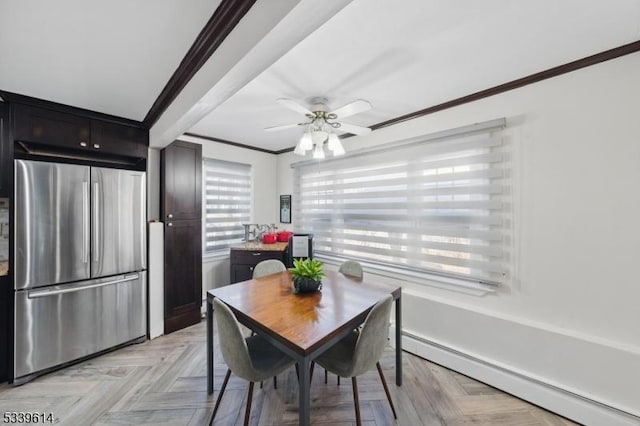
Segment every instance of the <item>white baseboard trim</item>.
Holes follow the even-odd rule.
[[[640,417],[556,386],[527,375],[487,361],[403,330],[403,350],[414,354],[485,383],[582,424],[598,426],[635,426],[640,425]],[[395,331],[393,326],[389,336],[394,336]]]

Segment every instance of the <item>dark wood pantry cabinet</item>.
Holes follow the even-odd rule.
[[[165,224],[164,267],[165,333],[170,333],[194,324],[200,321],[202,297],[202,145],[177,141],[162,150],[161,157],[161,216]]]

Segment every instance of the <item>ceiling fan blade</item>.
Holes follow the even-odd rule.
[[[296,123],[295,124],[291,124],[275,126],[264,128],[265,131],[277,131],[292,128],[297,127],[300,125]]]
[[[306,114],[314,114],[308,108],[295,101],[291,99],[285,98],[281,98],[276,101],[281,105],[289,109],[299,113]]]
[[[371,129],[367,127],[359,126],[347,123],[341,122],[340,123],[340,127],[336,129],[336,130],[357,135],[361,136],[369,134],[371,131]]]
[[[365,100],[359,99],[334,110],[330,113],[336,114],[338,118],[342,118],[354,115],[372,109],[372,104]]]

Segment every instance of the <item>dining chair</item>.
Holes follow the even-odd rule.
[[[279,260],[275,259],[268,259],[260,262],[254,267],[252,277],[255,278],[260,278],[260,277],[284,271],[287,269],[284,263]]]
[[[345,275],[348,275],[353,277],[362,278],[363,276],[363,269],[360,263],[356,261],[350,260],[343,262],[339,268],[339,272]]]
[[[268,259],[260,262],[254,267],[253,271],[252,278],[258,278],[276,273],[285,271],[287,269],[284,263],[279,260],[275,259]],[[278,377],[274,376],[274,388],[277,388],[277,378]],[[263,383],[261,381],[260,385],[261,389],[263,387]],[[252,333],[252,335],[256,333]]]
[[[252,401],[254,383],[279,374],[295,363],[293,359],[280,351],[263,338],[256,335],[248,337],[244,337],[237,319],[229,307],[217,299],[213,299],[214,315],[218,329],[220,348],[224,360],[228,367],[209,424],[212,425],[230,376],[231,372],[249,382],[249,387],[245,412],[244,425],[248,425]]]
[[[338,271],[345,275],[362,279],[363,277],[363,269],[360,263],[356,261],[351,260],[347,260],[341,264]],[[326,369],[324,373],[325,377],[325,385],[328,381],[328,374]],[[337,379],[337,384],[340,385],[340,375]]]
[[[396,411],[392,401],[386,381],[379,361],[387,344],[388,336],[389,319],[393,298],[390,295],[376,304],[368,314],[360,331],[354,331],[334,345],[314,361],[327,370],[339,376],[347,378],[351,377],[352,381],[356,419],[356,424],[361,426],[361,421],[357,383],[356,377],[370,370],[375,366],[377,369],[389,403],[395,419],[397,419]]]

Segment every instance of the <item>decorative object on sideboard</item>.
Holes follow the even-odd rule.
[[[275,234],[277,228],[274,223],[270,224],[241,224],[244,228],[244,242],[259,242],[263,241],[263,235],[268,233]]]
[[[275,233],[271,232],[266,232],[262,234],[262,242],[265,244],[273,244],[277,242],[277,236]]]
[[[282,231],[277,232],[276,237],[277,235],[277,241],[280,242],[288,242],[290,237],[292,234],[292,232],[284,230]]]
[[[306,258],[308,259],[295,259],[293,267],[289,269],[292,275],[293,287],[293,292],[297,294],[318,291],[322,288],[322,284],[321,280],[325,275],[323,271],[323,264],[316,259]]]

